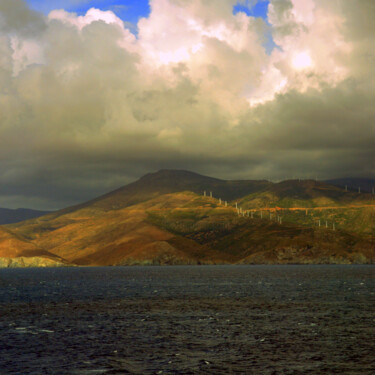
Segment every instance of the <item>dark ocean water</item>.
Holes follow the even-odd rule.
[[[375,374],[375,266],[177,266],[171,267],[65,268],[41,269],[0,269],[0,374],[250,374]]]

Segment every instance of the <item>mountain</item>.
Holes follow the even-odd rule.
[[[323,182],[290,180],[275,184],[265,181],[226,181],[186,171],[162,170],[142,177],[137,181],[91,201],[34,219],[6,226],[3,231],[14,240],[13,250],[7,254],[9,259],[17,259],[22,254],[27,256],[31,250],[41,252],[49,259],[53,256],[62,263],[67,262],[74,265],[190,264],[255,263],[374,263],[375,207],[371,194],[357,194]],[[244,211],[240,212],[235,208],[235,202]],[[208,195],[212,190],[213,198]]]
[[[214,196],[229,201],[262,189],[272,184],[267,181],[247,180],[229,181],[205,176],[192,172],[181,170],[167,170],[163,169],[157,172],[147,174],[136,181],[109,193],[84,203],[56,212],[56,216],[77,210],[89,207],[106,211],[111,210],[124,208],[156,197],[163,194],[185,191],[190,191],[199,194],[204,194],[204,190],[208,196],[212,192]]]
[[[375,189],[375,179],[361,178],[352,178],[348,177],[350,178],[343,178],[327,180],[325,182],[332,185],[338,186],[345,189],[345,186],[347,186],[347,189],[353,191],[358,192],[360,187],[361,192],[365,192],[372,193],[373,189]]]
[[[0,208],[0,225],[15,223],[30,219],[35,218],[51,213],[50,211],[42,211],[22,208],[14,209]]]

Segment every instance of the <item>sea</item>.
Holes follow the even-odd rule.
[[[375,265],[246,265],[202,266],[96,267],[0,269],[0,374],[37,374],[216,374],[304,374],[375,374]]]

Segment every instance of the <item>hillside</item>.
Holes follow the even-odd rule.
[[[277,212],[284,222],[311,227],[322,226],[332,227],[334,223],[336,227],[350,232],[375,235],[375,196],[371,193],[360,193],[346,190],[336,186],[313,180],[288,180],[273,185],[267,188],[262,191],[250,194],[237,201],[238,206],[246,210],[252,210],[260,215],[260,211],[269,212]]]
[[[67,263],[64,259],[41,248],[37,245],[21,237],[2,227],[0,227],[0,267],[19,266],[46,266],[63,265]]]
[[[186,264],[253,263],[375,263],[374,239],[375,211],[371,194],[354,194],[334,186],[314,181],[287,181],[277,184],[261,181],[224,181],[184,171],[162,171],[147,175],[133,183],[92,201],[35,219],[7,226],[5,232],[21,241],[14,248],[30,247],[78,265]],[[239,213],[235,207],[235,201],[241,207],[252,211]],[[207,195],[211,190],[214,195],[213,199]],[[225,206],[224,199],[232,202]],[[23,253],[13,251],[12,256]]]
[[[22,208],[14,209],[0,208],[0,225],[10,224],[19,222],[30,219],[35,218],[51,213],[50,211],[42,211]]]
[[[172,232],[194,240],[201,245],[208,246],[226,254],[236,263],[348,263],[375,261],[374,245],[369,238],[365,238],[353,233],[342,231],[334,231],[330,229],[314,227],[307,227],[290,223],[281,224],[274,219],[246,216],[233,215],[233,212],[220,212],[220,207],[208,215],[198,211],[191,211],[183,212],[179,209],[151,213],[151,221]]]
[[[191,192],[183,192],[163,195],[127,208],[113,210],[106,212],[89,208],[85,208],[59,216],[52,220],[37,220],[25,222],[11,228],[15,234],[24,238],[41,248],[50,251],[74,264],[85,265],[151,264],[204,263],[226,262],[229,258],[226,254],[222,254],[182,236],[177,235],[159,226],[155,225],[149,220],[149,212],[160,212],[171,207],[182,209],[190,205],[195,206],[197,202],[201,202],[202,198]]]
[[[374,204],[374,196],[369,193],[359,193],[351,191],[346,191],[342,188],[322,182],[313,180],[288,180],[273,184],[259,191],[250,194],[237,201],[242,207],[247,209],[265,207],[282,207],[287,208],[300,207],[304,208],[315,207],[326,207],[333,206],[333,207],[344,206],[370,204]]]

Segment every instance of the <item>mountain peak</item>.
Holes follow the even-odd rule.
[[[150,173],[149,173],[140,178],[140,180],[154,178],[169,178],[167,177],[177,178],[182,179],[180,178],[189,179],[206,179],[219,180],[219,179],[206,176],[193,172],[187,170],[177,169],[161,169],[156,172]]]
[[[269,185],[269,182],[248,180],[238,181],[228,181],[206,176],[193,172],[185,170],[169,169],[161,169],[156,172],[146,174],[136,181],[88,202],[62,210],[56,213],[57,216],[90,206],[106,210],[119,209],[142,202],[155,197],[159,195],[185,191],[190,191],[200,195],[205,191],[209,194],[212,192],[213,196],[225,200],[230,201],[264,188]]]

